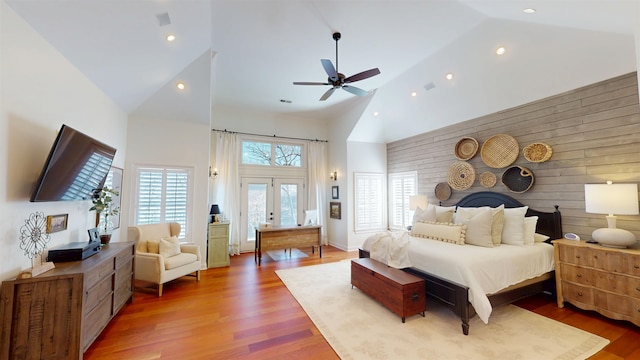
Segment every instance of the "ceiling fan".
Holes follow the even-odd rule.
[[[324,69],[328,76],[327,82],[293,82],[294,85],[331,85],[332,87],[324,93],[319,100],[324,101],[330,97],[335,90],[341,88],[353,94],[360,96],[365,96],[369,94],[369,92],[347,84],[362,80],[380,74],[379,68],[375,68],[364,71],[348,77],[338,72],[338,42],[341,37],[341,33],[336,32],[332,34],[336,44],[336,64],[335,69],[330,59],[321,59],[321,62]]]

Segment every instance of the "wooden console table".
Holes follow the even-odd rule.
[[[256,237],[254,258],[260,267],[261,261],[262,251],[287,249],[305,247],[311,246],[313,253],[317,245],[319,251],[319,256],[322,257],[321,232],[321,226],[317,225],[312,226],[276,226],[268,228],[256,229]]]

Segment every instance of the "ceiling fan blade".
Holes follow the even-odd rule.
[[[331,85],[330,83],[312,82],[293,82],[294,85]]]
[[[331,88],[325,92],[319,100],[321,101],[325,101],[326,100],[330,97],[337,87],[333,87]]]
[[[361,80],[380,74],[380,72],[378,68],[374,68],[359,73],[346,78],[344,80],[345,83],[351,82],[355,82]]]
[[[365,96],[369,95],[369,92],[359,88],[352,86],[347,85],[343,85],[342,88],[343,89],[349,92],[358,96]]]
[[[332,63],[331,60],[325,59],[321,59],[322,66],[324,67],[325,71],[329,77],[332,81],[337,81],[338,77],[338,76],[337,72]]]

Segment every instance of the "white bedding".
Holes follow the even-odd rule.
[[[457,283],[469,287],[469,300],[481,320],[487,324],[492,310],[491,305],[487,296],[497,292],[509,286],[541,275],[554,269],[553,245],[545,243],[537,243],[527,246],[511,245],[503,244],[497,247],[490,248],[471,245],[460,245],[417,237],[409,236],[409,243],[406,247],[412,267]],[[364,241],[363,248],[368,251],[368,242]]]

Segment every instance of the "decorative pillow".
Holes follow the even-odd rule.
[[[492,210],[488,207],[481,208],[474,208],[470,211],[466,210],[472,208],[458,208],[455,216],[457,224],[463,224],[467,226],[467,230],[465,239],[465,243],[468,244],[486,247],[493,247],[494,245],[492,239]]]
[[[431,208],[435,208],[436,216],[436,221],[442,223],[452,223],[455,209],[455,206],[444,207],[442,206],[435,205],[429,204],[427,210]]]
[[[549,236],[537,233],[534,233],[534,242],[544,242],[550,238]]]
[[[484,211],[490,208],[492,217],[491,224],[491,232],[492,242],[494,246],[498,246],[501,242],[503,226],[504,222],[504,205],[501,205],[495,208],[486,207],[458,207],[456,211],[455,218],[455,223],[463,223],[457,219],[468,218],[471,214],[475,214],[481,211]]]
[[[147,241],[147,251],[150,253],[159,254],[159,239],[152,239]]]
[[[164,257],[169,257],[177,255],[181,253],[179,241],[176,236],[173,236],[169,238],[161,238],[159,242],[159,253]]]
[[[518,245],[525,245],[524,232],[524,218],[529,206],[524,206],[517,208],[504,208],[504,222],[501,242],[505,244]]]
[[[465,243],[466,225],[462,224],[443,223],[433,222],[418,222],[413,225],[411,233],[412,236],[420,237],[452,243],[461,245]]]
[[[432,221],[436,221],[436,209],[432,207],[431,208],[427,208],[427,210],[424,210],[419,207],[417,207],[414,212],[413,221],[413,225],[417,222]]]
[[[525,217],[524,220],[524,233],[525,245],[533,245],[535,241],[534,236],[538,218],[537,216],[533,216],[529,217]]]

